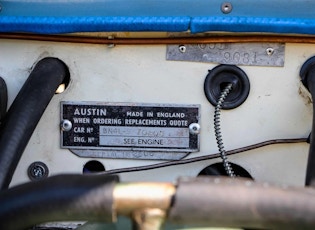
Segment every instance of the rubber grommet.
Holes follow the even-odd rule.
[[[225,170],[224,166],[222,162],[218,162],[210,165],[203,169],[198,175],[199,176],[228,176]],[[253,179],[253,178],[248,171],[239,165],[235,164],[230,162],[231,166],[232,166],[233,170],[238,177]]]
[[[206,77],[204,84],[204,89],[205,95],[208,100],[213,106],[217,106],[217,101],[222,91],[227,84],[232,83],[233,87],[231,91],[226,98],[222,106],[222,109],[232,109],[237,107],[241,105],[247,98],[249,94],[250,88],[250,83],[248,78],[246,74],[243,70],[238,67],[234,65],[227,65],[223,64],[216,67],[209,71],[208,75]]]

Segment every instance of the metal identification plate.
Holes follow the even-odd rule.
[[[87,157],[120,158],[155,159],[176,159],[184,157],[187,153],[199,151],[199,134],[190,127],[199,127],[199,105],[148,104],[103,103],[95,102],[61,102],[61,147],[69,149],[80,156]]]
[[[284,62],[285,44],[281,43],[218,43],[214,44],[208,44],[186,45],[168,45],[166,59],[169,60],[183,61],[204,62],[208,62],[224,64],[244,65],[253,66],[284,66]]]

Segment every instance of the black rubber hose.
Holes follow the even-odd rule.
[[[28,142],[43,113],[58,87],[63,81],[65,77],[70,75],[68,69],[64,63],[58,59],[54,58],[45,58],[40,61],[36,65],[12,104],[4,119],[0,133],[0,190],[8,188],[17,165]]]
[[[305,183],[308,187],[312,182],[315,178],[315,109],[315,57],[311,57],[313,58],[308,59],[303,65],[300,71],[300,75],[302,80],[302,82],[307,89],[308,89],[311,94],[313,103],[313,110],[314,110],[313,114],[312,129],[310,137],[310,145],[308,159],[307,166]]]
[[[90,175],[59,175],[39,181],[32,182],[11,188],[0,192],[0,229],[11,230],[18,230],[27,229],[37,224],[55,221],[87,221],[112,222],[113,218],[113,190],[115,185],[118,180],[118,176]]]

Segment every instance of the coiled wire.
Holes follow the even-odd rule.
[[[220,118],[222,105],[224,102],[227,96],[230,92],[231,91],[233,86],[231,82],[224,89],[221,93],[216,106],[215,108],[214,119],[214,129],[217,142],[218,149],[223,162],[223,165],[227,174],[231,177],[235,177],[235,174],[230,163],[227,158],[226,151],[225,151],[221,132],[220,123]]]

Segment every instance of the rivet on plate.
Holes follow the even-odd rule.
[[[270,47],[266,49],[266,52],[268,56],[269,56],[273,55],[274,51],[274,49]]]
[[[66,119],[64,120],[62,120],[61,123],[61,130],[64,131],[70,131],[72,129],[72,125],[71,121],[70,121]]]
[[[185,53],[186,51],[186,46],[184,45],[180,45],[179,48],[178,48],[181,53]]]
[[[189,130],[190,134],[196,135],[200,133],[200,128],[201,128],[199,124],[197,123],[191,123],[189,126]]]

